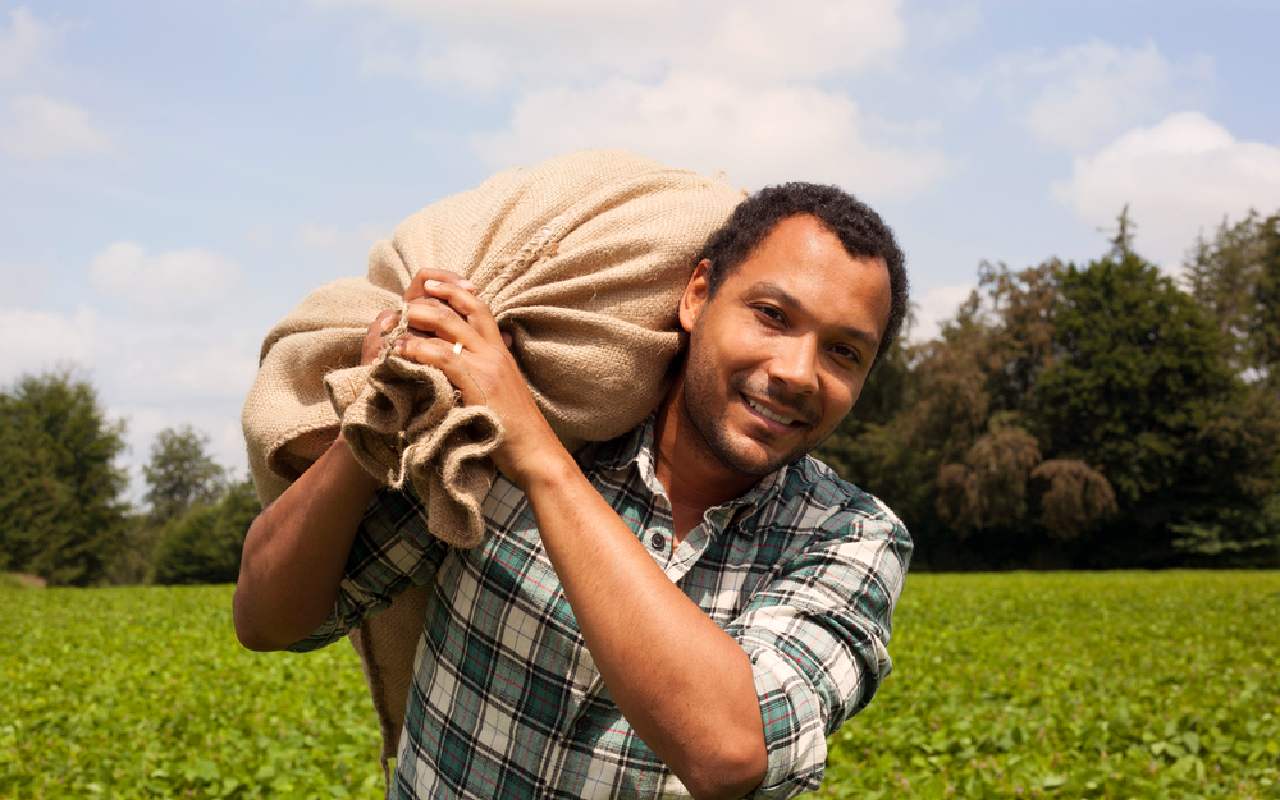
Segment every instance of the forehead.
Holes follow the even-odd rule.
[[[726,280],[723,286],[738,294],[759,291],[762,286],[778,287],[804,306],[804,310],[822,321],[835,325],[853,325],[882,334],[888,318],[891,296],[888,269],[883,259],[849,255],[837,235],[816,218],[807,214],[782,219]]]

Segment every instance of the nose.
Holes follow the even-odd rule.
[[[769,364],[769,375],[776,388],[783,390],[791,397],[798,398],[813,395],[818,391],[818,382],[816,364],[818,353],[818,344],[814,336],[779,337],[779,346]]]

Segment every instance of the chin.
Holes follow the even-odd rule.
[[[756,440],[744,433],[738,432],[732,434],[722,429],[715,435],[706,437],[709,445],[720,461],[735,472],[756,477],[763,477],[804,455],[807,450],[802,449],[780,452],[764,447]]]

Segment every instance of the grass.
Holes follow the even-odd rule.
[[[1172,573],[912,575],[896,618],[891,650],[896,669],[870,707],[832,736],[822,798],[931,797],[1280,798],[1280,573]],[[0,797],[381,797],[376,728],[356,654],[344,643],[307,655],[249,653],[235,643],[230,621],[230,587],[15,590],[0,587],[0,600],[17,632],[0,654]]]
[[[910,576],[890,647],[896,669],[871,706],[829,740],[829,765],[820,798],[858,797],[1280,798],[1280,573],[1167,573],[1130,573]]]
[[[17,632],[0,657],[0,798],[154,797],[381,797],[377,729],[357,656],[346,642],[309,655],[251,653],[237,645],[230,621],[231,587],[48,589],[41,591],[3,591],[0,600]]]

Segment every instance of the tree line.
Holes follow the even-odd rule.
[[[236,580],[245,532],[260,508],[250,480],[233,476],[208,455],[208,437],[187,426],[165,429],[156,436],[143,471],[147,488],[141,509],[124,500],[129,477],[116,461],[125,448],[123,421],[108,419],[91,384],[66,369],[43,374],[23,376],[0,394],[0,571],[35,574],[53,585],[224,583]]]
[[[1251,214],[1198,239],[1177,280],[1133,251],[1133,222],[1122,212],[1108,251],[1084,265],[1052,259],[1021,270],[984,262],[976,288],[932,342],[899,345],[875,367],[856,409],[820,453],[846,477],[885,500],[903,518],[917,543],[916,566],[937,569],[1076,568],[1203,566],[1280,566],[1280,215]]]
[[[1198,240],[1177,280],[1133,251],[1133,224],[1123,212],[1108,251],[1083,266],[1054,259],[1019,270],[985,262],[979,267],[978,286],[932,341],[896,344],[877,364],[853,413],[817,453],[847,478],[881,497],[904,519],[916,542],[916,569],[1094,568],[1196,566],[1280,566],[1280,212],[1267,217],[1253,213]],[[260,509],[249,479],[234,477],[208,455],[208,438],[188,426],[163,430],[155,439],[144,472],[147,489],[140,509],[124,500],[128,477],[115,461],[125,447],[123,422],[108,420],[91,385],[66,370],[22,377],[0,394],[0,571],[34,573],[55,584],[234,582],[246,530]]]

